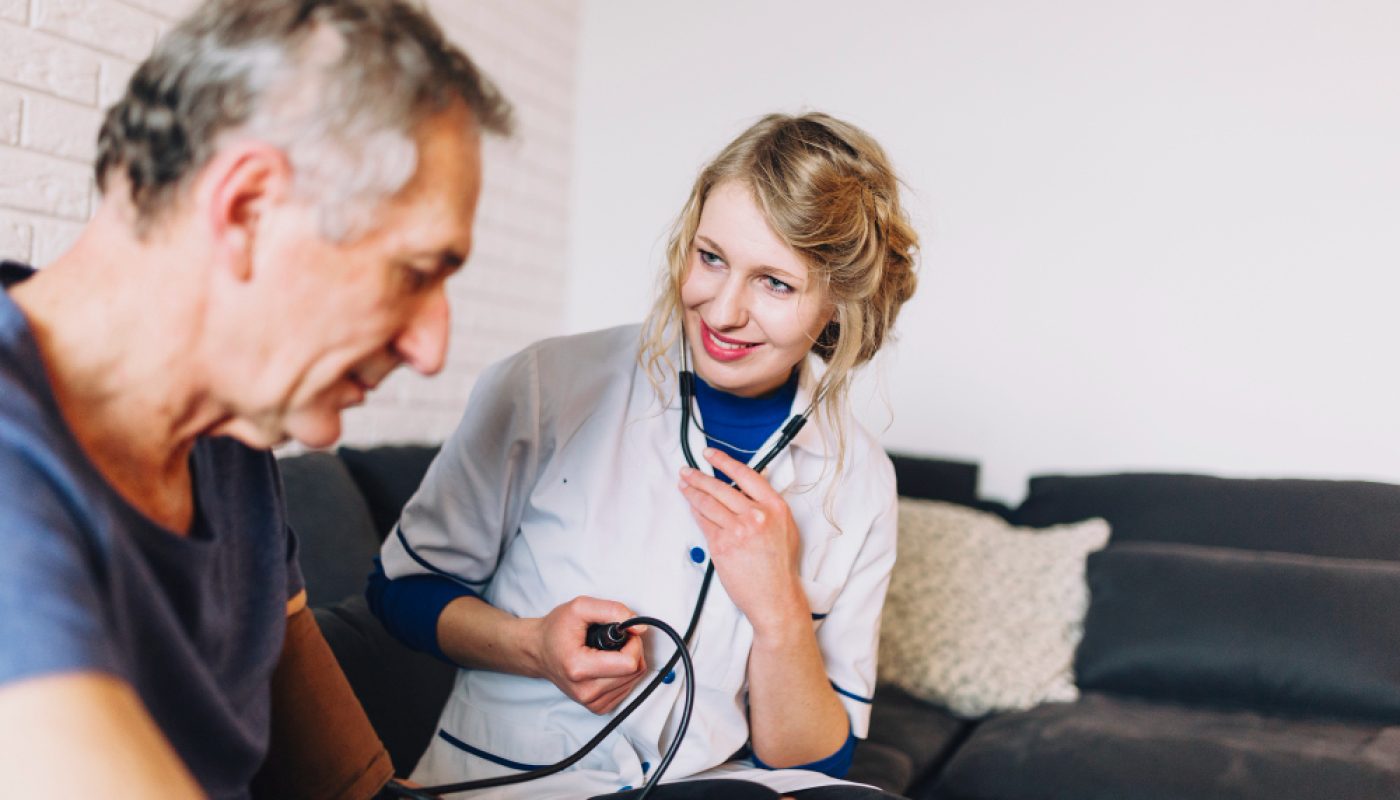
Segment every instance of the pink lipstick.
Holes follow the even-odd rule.
[[[731,362],[742,358],[761,345],[747,342],[716,334],[702,319],[700,323],[702,344],[707,354],[713,359],[723,362]]]

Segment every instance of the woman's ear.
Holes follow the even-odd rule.
[[[254,246],[260,228],[268,214],[287,198],[291,190],[292,170],[284,152],[268,143],[252,141],[225,148],[202,170],[196,185],[197,205],[201,212],[219,268],[227,269],[236,280],[246,280],[252,275]]]

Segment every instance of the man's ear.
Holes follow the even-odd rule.
[[[252,275],[254,246],[261,225],[269,211],[285,200],[290,193],[292,177],[291,165],[282,151],[266,143],[251,141],[235,144],[220,151],[203,169],[196,188],[203,219],[218,266],[229,271],[236,280],[245,280]]]

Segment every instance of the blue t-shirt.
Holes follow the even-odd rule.
[[[265,755],[269,738],[270,680],[283,646],[287,600],[302,588],[295,543],[284,519],[280,479],[273,456],[224,438],[201,438],[190,455],[197,512],[188,537],[160,528],[126,502],[92,465],[62,420],[28,322],[6,292],[0,291],[0,553],[0,685],[43,675],[96,671],[127,681],[204,790],[214,798],[243,798]],[[27,268],[3,262],[0,279],[6,288],[29,273]],[[81,768],[81,754],[74,754],[74,768]]]

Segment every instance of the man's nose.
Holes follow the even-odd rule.
[[[394,344],[395,350],[405,363],[422,375],[433,375],[440,371],[444,365],[450,328],[450,310],[445,287],[440,285],[422,304],[415,312]]]

